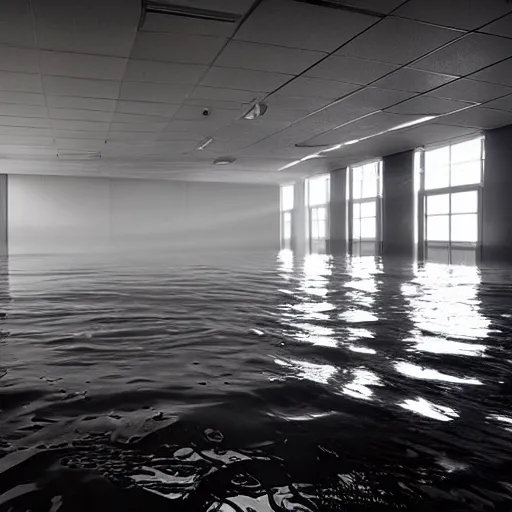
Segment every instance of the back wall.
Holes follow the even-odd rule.
[[[277,186],[213,183],[209,183],[47,176],[8,175],[8,204],[9,254],[38,254],[92,252],[109,250],[136,251],[171,249],[207,250],[212,249],[279,249],[279,190]]]

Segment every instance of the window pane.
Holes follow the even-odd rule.
[[[427,196],[427,215],[442,214],[449,214],[449,194],[439,195]]]
[[[328,204],[328,196],[329,176],[322,176],[312,179],[308,180],[309,200],[309,205],[311,206],[324,204]]]
[[[477,191],[470,191],[466,192],[453,194],[451,199],[452,203],[451,207],[452,209],[452,213],[478,213],[478,195]]]
[[[318,218],[318,209],[316,208],[312,208],[311,211],[311,218],[312,222],[316,222]]]
[[[361,216],[361,205],[358,203],[353,205],[353,218],[355,219],[359,219]]]
[[[366,179],[363,181],[362,192],[362,198],[368,198],[377,197],[378,195],[377,180],[375,177],[368,179],[364,178]]]
[[[361,217],[376,217],[376,202],[369,202],[367,203],[363,203],[360,205],[361,211]]]
[[[440,216],[427,217],[427,241],[449,241],[449,215],[444,215]]]
[[[317,222],[312,222],[311,225],[311,237],[314,238],[318,238],[318,226]]]
[[[366,164],[363,168],[363,181],[374,181],[377,179],[378,175],[378,163],[375,162],[370,164]]]
[[[362,181],[363,177],[363,167],[354,167],[353,169],[352,167],[352,172],[353,180],[354,182],[359,181],[359,182]]]
[[[318,237],[321,238],[325,238],[326,236],[326,225],[325,221],[322,221],[318,223]]]
[[[451,169],[451,185],[454,186],[469,184],[475,184],[481,182],[481,162],[479,159],[478,161],[468,162],[460,164],[453,165]]]
[[[439,166],[425,169],[425,189],[429,190],[430,189],[449,187],[449,166]]]
[[[434,169],[441,167],[449,166],[449,156],[450,154],[449,147],[444,147],[439,149],[427,151],[425,153],[425,169],[426,171]]]
[[[326,218],[326,208],[317,208],[317,215],[318,219],[323,220],[327,219]]]
[[[452,242],[477,242],[478,238],[478,223],[477,214],[472,214],[466,215],[453,215],[451,219],[452,238]]]
[[[482,142],[480,138],[453,145],[451,149],[451,156],[452,164],[456,163],[480,160],[481,158],[482,146]]]
[[[376,218],[369,218],[367,219],[361,219],[361,239],[376,239]]]
[[[290,185],[286,186],[281,186],[281,210],[283,211],[288,210],[292,210],[294,206],[294,185]]]
[[[354,240],[356,240],[360,239],[361,235],[360,234],[360,220],[354,218],[353,221],[353,231],[352,236]]]

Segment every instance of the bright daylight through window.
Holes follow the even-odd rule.
[[[307,180],[306,185],[306,202],[308,210],[308,232],[311,252],[322,252],[327,249],[326,245],[328,236],[329,221],[328,208],[330,193],[330,179],[329,175],[321,175]]]
[[[423,155],[421,180],[423,200],[424,234],[425,256],[427,260],[445,263],[475,263],[480,237],[480,199],[484,165],[484,152],[483,137],[425,151]]]
[[[380,239],[380,214],[381,206],[380,202],[381,190],[381,162],[377,161],[358,166],[351,168],[350,177],[351,181],[350,194],[351,228],[351,240],[352,254],[361,256],[378,254],[378,243]]]
[[[294,185],[281,186],[280,193],[281,226],[281,247],[284,249],[291,249],[292,229],[292,214],[294,206]]]

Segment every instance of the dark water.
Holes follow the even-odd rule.
[[[465,267],[384,265],[371,259],[340,260],[318,255],[294,260],[288,253],[279,255],[244,256],[133,258],[13,258],[4,264],[0,289],[0,512],[153,511],[274,511],[451,510],[512,511],[512,271],[480,270]]]

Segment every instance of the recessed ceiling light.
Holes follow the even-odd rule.
[[[236,160],[236,158],[228,156],[224,157],[219,157],[214,160],[213,164],[216,165],[228,165],[232,163]]]

